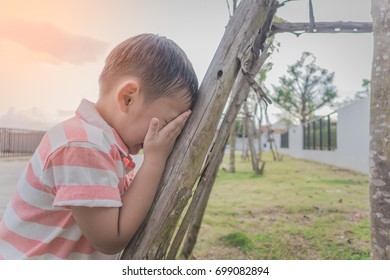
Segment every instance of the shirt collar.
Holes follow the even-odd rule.
[[[123,142],[121,138],[114,128],[111,127],[101,116],[96,109],[95,104],[83,98],[76,112],[77,115],[90,124],[103,130],[107,134],[109,139],[111,143],[115,144],[118,148],[120,152],[126,156],[129,156],[129,150]]]

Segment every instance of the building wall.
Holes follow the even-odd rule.
[[[368,174],[369,170],[369,130],[370,106],[369,98],[357,101],[338,110],[337,133],[337,148],[335,151],[303,150],[303,131],[302,126],[296,126],[289,129],[289,148],[280,148],[280,153],[302,159],[311,160]]]

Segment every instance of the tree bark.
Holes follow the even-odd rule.
[[[369,175],[371,209],[372,255],[373,259],[390,259],[390,100],[390,82],[389,78],[390,72],[390,0],[372,0],[372,7],[371,11],[373,19],[374,51],[373,57],[372,72],[370,115],[370,177]]]
[[[256,115],[260,116],[258,118],[259,127],[258,134],[258,158],[261,163],[262,161],[262,155],[263,147],[262,138],[263,134],[262,129],[263,111],[262,106],[259,102],[257,105],[257,110],[258,108],[260,112],[258,114],[256,111]]]
[[[229,94],[241,65],[238,58],[252,45],[251,40],[257,32],[266,22],[269,11],[275,4],[276,0],[246,0],[241,2],[229,24],[199,90],[200,95],[186,126],[177,141],[174,149],[167,163],[153,206],[145,221],[122,254],[122,259],[165,259],[170,245],[172,236],[182,212],[191,196],[192,189],[198,177],[211,143]]]

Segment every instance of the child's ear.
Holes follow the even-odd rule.
[[[135,80],[131,79],[129,79],[120,84],[117,89],[116,96],[116,102],[121,112],[127,112],[130,107],[138,96],[139,94],[139,82]]]

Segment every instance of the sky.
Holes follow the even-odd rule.
[[[142,33],[153,33],[165,36],[173,40],[186,52],[194,67],[200,81],[206,72],[225,30],[229,17],[226,0],[139,0],[34,0],[0,0],[0,127],[46,129],[55,123],[71,116],[83,97],[95,102],[98,96],[98,76],[103,66],[105,58],[111,49],[127,38]],[[291,34],[277,34],[276,39],[280,44],[279,50],[269,58],[274,65],[272,71],[268,75],[266,85],[278,84],[278,78],[286,72],[287,67],[299,59],[303,51],[313,52],[317,59],[317,65],[335,73],[335,84],[341,97],[351,97],[361,89],[362,79],[371,77],[372,46],[372,34],[304,34],[298,37]],[[371,21],[370,8],[371,0],[313,0],[316,21]],[[308,22],[308,0],[298,0],[288,3],[277,11],[277,15],[290,22]],[[272,119],[277,111],[274,107]]]

